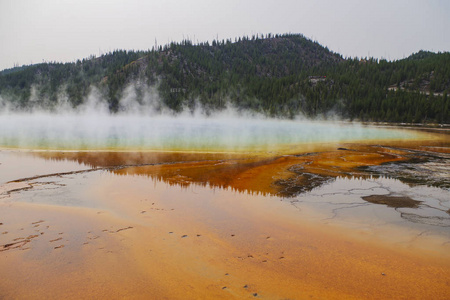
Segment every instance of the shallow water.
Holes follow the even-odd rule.
[[[446,299],[450,289],[446,280],[450,275],[450,215],[449,190],[444,188],[448,180],[446,176],[448,139],[437,141],[387,142],[388,146],[355,143],[297,146],[294,153],[233,153],[34,151],[0,151],[0,278],[0,298],[27,298],[39,296],[43,298],[148,298],[193,299],[198,298],[235,299],[261,297],[265,298],[322,299],[362,298],[371,299],[399,298],[418,299]],[[408,182],[422,168],[428,170],[429,178],[437,187],[424,180]],[[423,161],[416,159],[427,155],[422,146],[440,150]],[[398,179],[388,170],[396,170],[400,163],[405,171]]]
[[[201,154],[182,155],[178,154],[166,156],[156,153],[140,156],[127,153],[88,153],[72,152],[62,156],[56,152],[23,152],[1,151],[2,168],[13,170],[12,165],[22,166],[13,172],[6,172],[2,174],[3,189],[16,188],[9,180],[20,179],[18,191],[8,195],[3,194],[4,201],[19,201],[25,203],[84,208],[111,210],[110,203],[97,196],[95,189],[106,185],[112,188],[111,180],[118,186],[113,188],[123,194],[133,193],[128,186],[135,181],[144,184],[139,188],[149,190],[144,185],[151,187],[161,186],[174,194],[168,198],[178,197],[184,199],[197,196],[191,193],[192,189],[213,190],[235,198],[236,193],[259,195],[265,195],[273,201],[289,202],[298,212],[298,217],[333,225],[356,229],[366,228],[373,236],[388,237],[393,229],[408,231],[400,240],[404,242],[412,239],[415,235],[426,231],[428,236],[433,236],[445,244],[450,234],[450,192],[446,189],[419,184],[412,185],[393,178],[376,176],[355,171],[359,176],[345,176],[331,177],[327,175],[323,176],[321,168],[313,181],[292,181],[310,185],[290,194],[282,193],[264,193],[266,189],[259,180],[255,190],[251,185],[245,185],[245,173],[265,166],[268,177],[273,181],[276,173],[269,171],[277,168],[277,160],[233,157]],[[314,159],[320,162],[332,159],[329,154],[324,158],[319,154],[314,154]],[[405,204],[399,204],[389,198],[398,199],[407,199]],[[103,155],[106,160],[91,164],[95,159],[99,160]],[[382,199],[377,201],[369,201],[373,196]],[[392,242],[399,242],[398,236],[394,235]],[[342,151],[337,151],[338,157],[342,158]],[[302,178],[303,173],[294,173]],[[230,174],[235,182],[229,181]],[[209,159],[201,160],[202,155]],[[298,163],[295,159],[290,165]],[[311,174],[309,169],[305,174]]]
[[[57,161],[51,160],[45,160],[39,157],[37,157],[30,152],[12,151],[0,151],[0,185],[10,181],[22,178],[32,177],[37,175],[57,173],[87,169],[91,167],[83,163],[76,162],[69,160],[61,160]]]
[[[306,210],[314,213],[316,217],[327,223],[336,224],[359,231],[363,231],[372,238],[376,236],[379,238],[394,244],[407,244],[420,236],[425,239],[432,237],[437,238],[432,248],[439,249],[444,252],[449,250],[441,246],[450,243],[450,202],[449,191],[439,188],[424,185],[410,186],[396,179],[381,177],[371,177],[367,178],[339,178],[307,193],[299,195],[289,200],[293,205],[301,210]],[[427,242],[419,242],[415,246],[421,248],[428,248]],[[367,201],[374,197],[383,201]]]

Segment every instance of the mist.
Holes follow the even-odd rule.
[[[408,134],[402,131],[384,129],[364,126],[357,123],[345,123],[336,118],[332,120],[311,120],[299,115],[292,120],[273,119],[255,112],[239,110],[229,105],[221,111],[209,111],[199,105],[188,107],[176,113],[164,106],[154,87],[146,87],[140,101],[137,101],[135,85],[129,85],[124,91],[119,102],[119,112],[111,113],[100,91],[93,88],[82,104],[74,108],[68,102],[64,94],[59,95],[58,100],[51,108],[33,107],[27,111],[20,111],[5,104],[12,101],[0,101],[0,147],[5,148],[72,150],[112,150],[131,151],[135,150],[180,151],[274,151],[281,147],[304,144],[385,139],[399,139],[408,138]],[[35,96],[31,93],[31,102]]]

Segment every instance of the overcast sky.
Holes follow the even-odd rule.
[[[402,58],[422,49],[434,51],[450,51],[450,0],[279,0],[275,1],[253,0],[244,1],[230,0],[223,1],[201,0],[184,1],[162,0],[155,1],[123,0],[0,0],[0,70],[22,64],[39,63],[43,61],[72,61],[118,49],[146,50],[155,45],[155,39],[161,45],[188,37],[195,42],[216,39],[224,39],[260,33],[301,33],[345,57],[371,57],[391,59]]]

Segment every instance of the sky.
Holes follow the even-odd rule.
[[[392,60],[404,58],[420,50],[439,52],[450,51],[450,0],[279,0],[275,1],[255,0],[242,1],[234,0],[219,1],[207,0],[176,1],[172,0],[145,1],[129,0],[0,0],[0,70],[20,65],[54,61],[59,62],[69,62],[95,55],[100,55],[117,49],[136,50],[149,50],[156,44],[163,45],[173,41],[178,42],[186,38],[198,42],[227,39],[258,34],[299,33],[346,57],[372,57]]]

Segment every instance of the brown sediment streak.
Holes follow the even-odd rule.
[[[382,195],[369,195],[371,196],[366,196],[360,197],[363,199],[371,203],[378,204],[382,204],[395,208],[418,208],[419,206],[423,201],[418,201],[406,196],[402,196]]]
[[[0,245],[0,252],[1,252],[14,249],[21,248],[27,244],[31,242],[32,239],[39,237],[39,235],[29,235],[28,237],[24,238],[15,238],[13,242],[4,244],[5,245]]]
[[[63,239],[62,238],[62,237],[58,238],[48,241],[51,242],[55,242]]]
[[[4,244],[5,245],[0,245],[0,251],[5,251],[17,248],[21,248],[22,247],[31,241],[29,239],[25,239],[25,240],[18,241],[10,243]]]
[[[28,190],[33,188],[33,186],[29,184],[24,185],[26,186],[14,187],[9,187],[1,186],[0,189],[0,197],[2,194],[8,196],[12,194],[13,193]]]
[[[129,227],[120,228],[114,231],[107,231],[110,233],[117,233],[121,231],[132,229],[134,228],[131,226],[127,226]]]
[[[103,170],[108,168],[97,168],[95,169],[91,169],[74,171],[64,172],[48,174],[40,175],[24,178],[22,178],[10,181],[7,183],[15,183],[29,181],[44,178],[52,177],[56,177],[60,176],[77,174]]]

